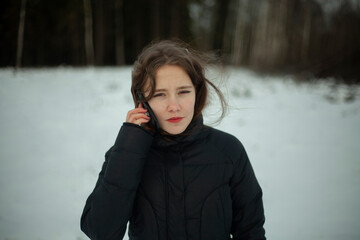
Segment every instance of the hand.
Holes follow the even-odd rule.
[[[126,122],[132,123],[134,124],[141,125],[141,124],[149,122],[150,118],[150,117],[145,114],[147,111],[147,109],[143,108],[143,106],[141,102],[138,107],[132,110],[131,110],[127,113]]]

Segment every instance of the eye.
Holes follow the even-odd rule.
[[[187,94],[191,92],[190,90],[183,90],[178,93],[180,94]]]
[[[153,97],[158,97],[165,96],[165,94],[163,93],[156,93],[158,94],[154,94]]]

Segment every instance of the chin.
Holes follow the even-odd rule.
[[[183,133],[185,130],[186,129],[179,131],[173,130],[172,132],[171,130],[167,131],[165,131],[172,135],[175,135]]]
[[[185,131],[186,127],[185,128],[183,127],[173,127],[169,128],[164,128],[163,130],[172,135],[175,135],[183,133]]]

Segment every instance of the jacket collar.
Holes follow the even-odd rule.
[[[166,135],[158,133],[155,135],[153,143],[154,147],[165,148],[171,148],[176,149],[183,146],[184,145],[191,143],[198,139],[200,133],[204,127],[203,123],[203,119],[202,114],[200,117],[192,121],[183,133],[176,135]]]

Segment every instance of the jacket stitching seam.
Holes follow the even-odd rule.
[[[158,218],[156,216],[153,205],[152,205],[150,200],[149,199],[149,198],[145,192],[142,186],[141,187],[144,199],[148,202],[150,206],[154,216],[156,220],[157,230],[158,235],[158,239],[160,240],[160,230],[159,232],[160,227],[159,225]]]
[[[220,188],[227,184],[228,183],[224,183],[222,184],[217,187],[207,195],[204,199],[204,200],[202,204],[200,214],[201,212],[200,221],[200,240],[202,239],[202,221],[203,209],[204,205],[209,197],[216,191]]]

